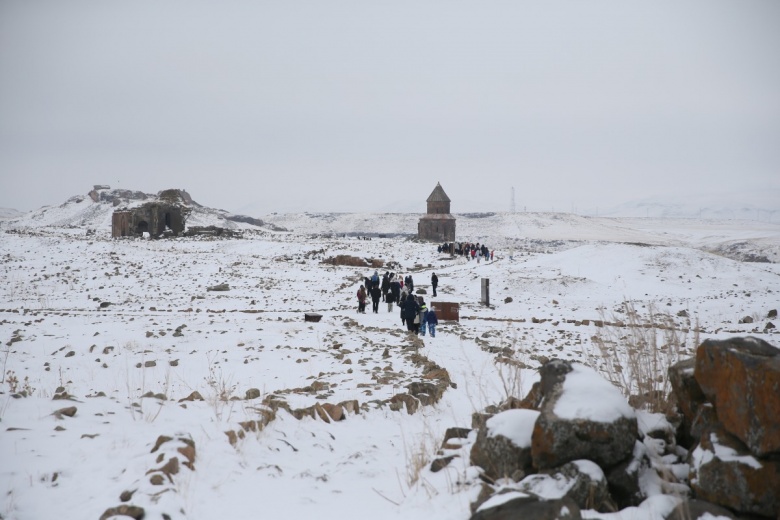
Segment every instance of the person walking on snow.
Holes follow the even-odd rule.
[[[388,308],[388,312],[392,312],[393,308],[393,304],[395,300],[394,294],[393,291],[388,291],[386,295],[386,300]]]
[[[419,335],[425,336],[426,326],[426,318],[428,310],[427,306],[425,303],[424,299],[420,298],[419,303]]]
[[[390,291],[392,294],[392,298],[394,302],[400,305],[402,303],[400,299],[401,293],[401,285],[398,279],[394,274],[391,274],[390,281]]]
[[[431,338],[435,338],[435,332],[436,326],[438,322],[437,316],[433,307],[432,307],[427,310],[426,320]]]
[[[419,306],[415,297],[412,293],[407,296],[406,302],[403,308],[403,316],[406,322],[407,331],[417,333],[419,328],[419,324],[418,316]],[[418,321],[416,324],[415,321]]]
[[[359,304],[358,307],[358,313],[365,313],[365,307],[366,297],[367,297],[365,288],[362,284],[357,292],[357,296]]]
[[[390,276],[389,272],[385,272],[382,278],[381,285],[382,297],[382,301],[387,301],[388,293],[390,286]]]
[[[401,288],[401,290],[398,302],[402,324],[402,326],[406,326],[406,315],[405,310],[408,298],[408,293],[405,288]]]
[[[381,297],[381,290],[378,283],[373,285],[370,291],[370,295],[372,300],[372,309],[373,313],[378,313],[378,308]]]
[[[437,292],[438,278],[435,273],[432,273],[431,280],[433,295],[435,297],[437,296]]]

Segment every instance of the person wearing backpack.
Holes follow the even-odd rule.
[[[410,332],[418,333],[419,329],[419,317],[418,313],[419,309],[419,305],[414,295],[409,293],[403,308],[403,317],[406,321],[407,329]]]
[[[387,301],[388,297],[388,292],[390,288],[390,274],[386,271],[382,278],[381,285],[382,301]]]
[[[428,309],[426,304],[423,298],[419,298],[419,309],[418,313],[419,319],[418,334],[424,336],[425,336],[426,332],[426,320]]]

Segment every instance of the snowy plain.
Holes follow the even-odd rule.
[[[242,239],[183,238],[154,240],[110,238],[111,207],[79,196],[67,202],[0,222],[0,367],[0,519],[96,518],[120,503],[121,493],[136,490],[131,501],[145,508],[148,518],[283,518],[466,519],[480,487],[476,469],[468,466],[468,451],[437,474],[427,470],[448,427],[471,427],[471,414],[511,396],[522,397],[538,377],[536,370],[547,358],[571,359],[596,367],[599,355],[592,339],[605,331],[595,323],[625,317],[626,301],[641,314],[661,313],[680,328],[683,354],[692,355],[697,339],[756,335],[778,346],[776,329],[767,329],[767,312],[780,304],[780,224],[745,220],[599,218],[557,213],[495,213],[457,215],[458,240],[484,243],[496,251],[494,262],[477,262],[438,253],[435,245],[413,241],[418,214],[269,214],[260,218],[286,231],[224,221],[216,213],[194,211],[188,225],[221,225],[245,231]],[[441,322],[436,337],[412,338],[402,329],[397,309],[357,315],[355,290],[374,269],[325,265],[322,261],[337,254],[383,260],[392,272],[412,275],[431,303],[430,274],[439,276],[438,301],[460,303],[460,322]],[[261,400],[273,394],[295,408],[357,399],[362,409],[337,422],[295,417],[281,410],[265,428],[231,444],[225,432],[258,418]],[[379,404],[424,377],[409,355],[416,351],[448,371],[453,384],[436,405],[423,406],[413,415]],[[184,467],[164,486],[151,486],[146,473],[159,466],[153,448],[160,435],[192,439],[197,453],[193,470]],[[662,518],[669,506],[663,497],[651,497],[633,518]],[[490,279],[490,306],[480,304],[480,279]],[[303,321],[306,311],[324,315],[318,324]],[[54,413],[67,405],[78,408],[73,418]],[[198,390],[204,401],[180,401]],[[629,518],[625,516],[587,513],[590,518]],[[244,399],[248,389],[258,389],[261,397]],[[226,282],[230,291],[206,290]],[[320,391],[306,391],[316,381]],[[516,363],[499,362],[509,355]]]

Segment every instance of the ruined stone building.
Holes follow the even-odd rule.
[[[419,220],[418,227],[418,239],[438,242],[453,242],[455,238],[456,219],[450,213],[450,200],[438,182],[432,193],[427,199],[427,213]]]
[[[159,193],[157,200],[150,201],[131,209],[121,209],[114,212],[112,216],[112,237],[122,237],[126,236],[139,237],[146,233],[153,237],[159,237],[168,231],[174,235],[178,235],[184,231],[187,217],[191,210],[186,204],[189,196],[181,190],[166,190]]]

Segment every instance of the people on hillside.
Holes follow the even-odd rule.
[[[433,295],[435,298],[437,295],[438,278],[436,274],[432,272],[431,279],[431,283]]]
[[[364,285],[361,285],[357,292],[358,304],[358,313],[365,313],[365,307],[367,294]]]

